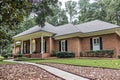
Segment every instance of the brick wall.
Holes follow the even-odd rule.
[[[67,48],[68,52],[75,52],[75,56],[78,57],[79,57],[81,49],[81,43],[79,38],[71,38],[67,39],[64,40],[67,40]],[[59,40],[57,40],[56,42],[55,40],[55,45],[54,49],[58,51],[59,51]]]
[[[120,48],[120,38],[117,38],[119,37],[115,34],[108,34],[106,35],[96,36],[84,38],[81,39],[82,47],[82,51],[89,51],[90,49],[90,38],[98,37],[102,37],[102,45],[104,50],[108,49],[112,49],[115,50],[113,58],[114,57],[116,57],[118,53],[118,52],[120,49],[119,46]],[[119,49],[118,49],[118,48],[119,48]]]

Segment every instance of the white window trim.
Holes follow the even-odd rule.
[[[66,50],[66,40],[61,40],[61,52],[65,52]],[[63,44],[62,45],[62,43],[63,43]]]
[[[99,37],[95,37],[93,38],[92,39],[92,44],[95,45],[100,45],[100,38]],[[94,40],[98,41],[97,40],[98,38],[99,41],[95,43],[94,44]]]
[[[92,44],[93,46],[98,45],[100,47],[100,37],[95,37],[93,38],[92,39]],[[94,41],[96,38],[96,43],[94,43]],[[99,41],[97,41],[98,39]],[[94,49],[93,48],[93,50],[94,50]],[[100,49],[99,48],[99,50],[100,50]]]

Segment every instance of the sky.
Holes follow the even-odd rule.
[[[65,2],[70,1],[68,0],[57,0],[61,2],[62,2],[62,8],[66,7],[65,6]],[[78,2],[80,0],[70,0],[73,1],[77,1]],[[91,0],[90,3],[94,2],[94,0]]]

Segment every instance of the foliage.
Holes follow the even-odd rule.
[[[71,52],[58,52],[57,55],[57,57],[62,58],[70,58],[75,57],[75,53]]]
[[[68,20],[65,10],[61,8],[62,4],[63,3],[59,2],[54,5],[56,6],[51,5],[51,7],[54,12],[53,11],[54,15],[55,16],[49,16],[46,18],[47,22],[48,22],[53,25],[55,26],[64,25],[62,24],[67,24],[68,22]]]
[[[0,54],[0,61],[3,61],[4,57],[3,58]]]
[[[46,16],[51,15],[52,15],[52,12],[53,14],[51,7],[50,9],[50,5],[54,5],[57,1],[58,0],[36,0],[38,1],[34,0],[14,0],[16,1],[8,0],[1,0],[0,3],[1,7],[0,5],[0,35],[1,33],[0,40],[0,50],[1,48],[0,52],[2,55],[3,51],[3,50],[7,50],[12,47],[11,46],[10,44],[14,41],[12,41],[12,36],[13,36],[31,27],[37,23],[38,24],[42,26],[44,25],[45,20]],[[27,18],[31,12],[36,14],[37,15],[36,18],[27,20],[27,21],[24,20],[26,16]]]
[[[81,9],[79,13],[80,14],[79,17],[79,23],[81,23],[93,20],[98,19],[112,23],[120,25],[120,14],[119,16],[120,10],[120,6],[119,8],[120,4],[120,1],[118,0],[110,0],[112,1],[108,0],[97,0],[93,3],[89,3],[90,0],[79,0],[79,3],[78,4],[80,9]]]
[[[0,8],[0,14],[1,18],[0,22],[1,26],[3,26],[8,25],[10,29],[13,29],[15,24],[16,24],[20,23],[23,19],[23,16],[26,16],[29,12],[29,11],[31,4],[28,0],[18,0],[14,1],[10,0],[1,0],[0,3],[1,7]]]
[[[36,25],[35,18],[24,17],[23,23],[22,21],[19,25],[17,25],[14,35],[15,33],[15,35],[20,33],[26,30],[27,30],[32,27]]]
[[[70,19],[69,20],[70,23],[72,23],[73,19],[73,17],[74,19],[76,14],[77,16],[77,9],[76,8],[77,2],[73,1],[67,1],[65,4],[65,9],[67,14],[68,14]]]
[[[22,56],[21,52],[18,52],[15,56],[14,54],[14,58],[22,57]]]
[[[33,8],[35,9],[31,10],[37,15],[36,18],[36,23],[42,27],[44,26],[45,19],[47,16],[54,15],[52,10],[50,6],[51,5],[55,5],[56,2],[57,4],[57,0],[43,0],[39,1],[36,1],[34,5],[33,3]]]
[[[92,51],[80,52],[80,56],[83,57],[112,57],[114,53],[114,50],[99,50],[95,51]]]
[[[44,59],[36,58],[27,58],[23,57],[19,57],[14,60],[16,61],[30,61],[33,60],[31,61],[38,60],[42,60]]]
[[[53,57],[57,57],[57,52],[58,51],[54,50],[53,49],[51,57],[52,56]]]
[[[120,55],[118,55],[119,60],[120,59]]]

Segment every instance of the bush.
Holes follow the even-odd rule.
[[[12,57],[13,55],[9,53],[8,56],[8,57]]]
[[[13,60],[18,61],[30,61],[33,60],[31,61],[36,60],[43,60],[45,59],[37,58],[29,58],[23,57],[19,57]]]
[[[120,59],[120,55],[118,55],[118,59]]]
[[[18,54],[17,57],[22,57],[22,54]]]
[[[8,54],[4,54],[3,57],[7,59],[8,58]]]
[[[0,61],[3,61],[4,57],[3,58],[0,54]]]
[[[57,52],[58,51],[54,50],[53,49],[51,57],[52,56],[53,57],[57,57]]]
[[[80,52],[80,56],[83,57],[110,57],[111,58],[113,56],[114,52],[114,50],[98,50],[96,51],[90,51],[84,52]]]
[[[71,52],[59,52],[58,54],[57,52],[57,57],[62,58],[70,58],[75,57],[75,53]]]

